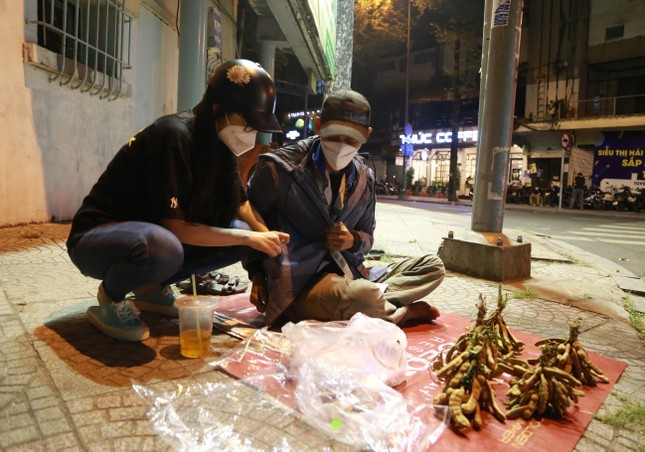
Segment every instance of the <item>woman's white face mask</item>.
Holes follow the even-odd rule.
[[[241,155],[246,152],[252,149],[255,145],[257,133],[257,130],[248,130],[250,126],[233,125],[229,124],[228,115],[225,115],[227,126],[218,131],[219,139],[237,156]]]
[[[321,140],[322,151],[329,166],[335,171],[341,170],[349,164],[358,151],[358,148],[345,143],[333,141],[327,141]]]

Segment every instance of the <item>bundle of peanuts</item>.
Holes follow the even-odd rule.
[[[569,339],[544,339],[535,344],[541,348],[541,355],[532,361],[518,358],[524,351],[526,345],[509,330],[502,314],[508,302],[507,297],[503,297],[500,285],[496,308],[488,318],[485,299],[480,295],[475,323],[460,336],[452,347],[444,353],[439,353],[433,362],[432,368],[436,375],[445,382],[443,391],[433,399],[436,405],[448,405],[453,426],[461,430],[472,428],[479,430],[483,425],[481,411],[488,411],[500,422],[521,417],[525,419],[542,416],[563,417],[572,400],[575,404],[584,393],[578,389],[582,384],[595,385],[598,381],[609,382],[602,370],[593,364],[578,339],[580,322],[570,324]],[[511,375],[510,386],[505,403],[509,411],[505,414],[497,403],[493,380],[505,373]]]

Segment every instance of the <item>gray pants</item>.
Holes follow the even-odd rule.
[[[357,279],[351,280],[341,275],[326,273],[313,283],[306,287],[288,309],[286,314],[293,322],[307,319],[320,321],[347,320],[358,312],[372,317],[385,319],[398,324],[403,320],[408,310],[407,306],[426,296],[438,287],[446,274],[442,261],[435,255],[426,255],[421,257],[405,259],[388,265],[389,271],[374,282],[366,279]],[[379,283],[387,284],[387,288],[383,291]]]
[[[573,188],[571,199],[570,201],[569,208],[573,208],[579,198],[579,208],[583,210],[584,202],[584,189]]]

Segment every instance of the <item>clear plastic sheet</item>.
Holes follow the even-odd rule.
[[[147,402],[148,415],[155,429],[162,436],[174,438],[182,450],[259,450],[242,432],[248,431],[248,413],[266,419],[278,410],[288,416],[294,408],[305,422],[331,438],[359,448],[380,451],[422,451],[435,443],[448,426],[449,416],[447,407],[412,403],[385,383],[382,378],[375,378],[346,366],[329,365],[329,361],[321,361],[303,354],[297,361],[292,360],[295,348],[284,335],[261,329],[219,360],[211,363],[239,379],[215,383],[190,382],[179,384],[165,392],[134,383],[134,391]],[[282,435],[280,444],[271,445],[272,450],[294,450],[299,449]],[[266,394],[252,392],[249,386]]]
[[[251,422],[247,413],[254,413],[255,418],[267,418],[276,411],[275,405],[255,394],[249,397],[249,389],[236,379],[220,382],[195,382],[179,383],[169,390],[162,390],[138,384],[133,382],[133,389],[146,403],[148,417],[154,428],[161,436],[166,438],[175,450],[194,452],[224,450],[232,450],[245,452],[267,450],[264,446],[260,447],[254,444],[254,438],[240,433],[247,431]],[[283,437],[280,443],[268,450],[295,450]]]
[[[331,365],[328,360],[317,360],[316,356],[296,352],[298,345],[289,342],[283,335],[260,329],[250,338],[214,364],[245,382],[269,394],[286,405],[297,410],[308,424],[324,432],[332,438],[362,449],[381,451],[410,451],[425,450],[437,441],[448,425],[449,416],[448,407],[413,403],[385,383],[382,378],[368,375],[348,366]],[[353,350],[344,349],[344,353],[355,357]],[[327,327],[341,326],[332,321]]]
[[[296,387],[296,399],[298,403],[298,409],[308,423],[322,430],[335,439],[360,448],[381,451],[400,451],[425,450],[437,441],[446,426],[448,412],[445,406],[415,405],[404,398],[401,394],[378,379],[367,377],[359,373],[339,369],[335,370],[308,361],[298,369],[298,383]]]

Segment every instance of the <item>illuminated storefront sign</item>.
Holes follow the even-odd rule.
[[[410,136],[400,135],[399,137],[402,143],[409,143],[422,145],[433,144],[444,144],[452,142],[452,131],[438,131],[436,132],[420,132],[413,134]],[[459,142],[465,143],[467,142],[476,143],[478,139],[478,132],[477,128],[472,130],[460,130],[458,133],[458,138]]]
[[[294,141],[314,134],[314,117],[319,116],[320,110],[307,110],[307,112],[302,110],[288,113],[281,122],[282,127],[285,132],[284,135],[288,141]],[[306,134],[305,131],[305,126],[306,128]]]
[[[645,133],[638,131],[629,131],[623,132],[609,131],[602,133],[602,143],[596,145],[592,178],[593,184],[605,190],[612,186],[616,187],[627,186],[633,189],[645,189]]]

